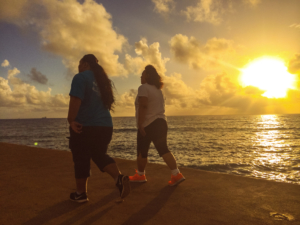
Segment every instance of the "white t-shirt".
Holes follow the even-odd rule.
[[[136,122],[138,126],[138,98],[141,97],[147,97],[148,99],[148,105],[145,117],[145,120],[142,125],[145,127],[149,125],[151,123],[158,118],[162,118],[166,120],[165,111],[165,106],[164,97],[162,92],[160,89],[156,88],[156,86],[146,83],[141,85],[138,89],[138,93],[135,101],[136,117]]]

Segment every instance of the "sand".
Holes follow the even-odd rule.
[[[103,225],[126,224],[134,225],[147,224],[161,225],[170,224],[201,224],[240,225],[247,224],[251,225],[270,224],[300,224],[300,185],[283,183],[198,170],[187,168],[179,168],[187,180],[176,187],[170,187],[166,185],[170,177],[170,172],[167,166],[149,163],[146,171],[148,182],[140,184],[135,183],[131,185],[132,191],[125,201],[119,204],[115,202],[119,197],[118,192],[111,177],[99,171],[96,166],[92,163],[92,175],[89,180],[88,189],[89,202],[81,204],[69,200],[69,193],[75,190],[75,184],[72,157],[70,152],[17,145],[4,143],[0,143],[0,153],[1,157],[0,170],[0,190],[1,195],[0,206],[1,211],[0,224],[23,224],[27,225],[36,224],[53,224],[58,225],[81,224],[99,224]],[[127,175],[133,175],[137,164],[133,161],[120,159],[116,159],[120,170]]]

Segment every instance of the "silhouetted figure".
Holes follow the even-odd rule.
[[[108,146],[111,140],[113,131],[113,125],[110,110],[112,110],[114,102],[114,96],[111,82],[104,70],[98,63],[97,58],[91,54],[87,54],[80,60],[78,68],[79,73],[74,76],[71,87],[70,96],[70,101],[68,117],[68,121],[70,125],[70,139],[69,144],[73,157],[75,171],[76,185],[77,191],[70,194],[70,199],[77,202],[84,202],[88,201],[87,192],[87,182],[90,175],[90,160],[92,159],[102,172],[106,172],[115,180],[116,185],[119,189],[121,198],[126,197],[130,192],[129,177],[121,174],[114,160],[107,153]]]
[[[171,179],[168,184],[172,186],[176,185],[185,180],[184,176],[180,172],[177,166],[176,161],[173,155],[169,150],[167,144],[167,134],[168,128],[165,113],[165,104],[163,94],[161,90],[163,86],[161,78],[154,67],[152,65],[148,65],[143,72],[141,78],[141,85],[138,89],[138,92],[135,103],[136,109],[136,117],[138,130],[137,135],[137,163],[138,169],[135,175],[129,177],[131,182],[146,182],[145,169],[147,162],[148,152],[151,142],[153,142],[157,151],[171,170]]]

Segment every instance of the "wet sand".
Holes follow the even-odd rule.
[[[24,224],[28,225],[37,224],[53,224],[58,225],[81,224],[126,224],[130,225],[151,224],[159,225],[166,224],[201,224],[240,225],[247,224],[251,225],[270,224],[300,224],[300,185],[290,184],[231,175],[210,172],[186,168],[179,168],[187,180],[176,187],[168,187],[167,183],[170,177],[170,172],[167,166],[149,163],[146,171],[148,182],[141,184],[132,184],[132,192],[123,203],[114,203],[118,198],[118,192],[114,185],[113,179],[106,174],[99,171],[92,162],[92,175],[89,180],[88,190],[89,202],[81,204],[69,201],[69,195],[75,188],[73,165],[71,153],[66,151],[54,150],[10,144],[0,142],[0,191],[1,195],[0,206],[1,211],[0,224]],[[119,167],[123,174],[132,175],[136,166],[135,161],[116,159]]]

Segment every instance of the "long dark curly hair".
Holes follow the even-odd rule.
[[[84,55],[81,61],[89,64],[94,74],[95,79],[101,94],[101,99],[105,107],[110,110],[113,111],[113,110],[115,102],[114,92],[113,94],[114,85],[113,83],[108,77],[102,66],[99,65],[98,62],[97,58],[92,54],[86,54],[88,55]]]
[[[149,65],[148,64],[145,68],[145,71],[147,75],[146,76],[146,82],[151,85],[155,85],[158,89],[162,89],[164,84],[163,85],[162,79],[154,67],[155,66]]]

